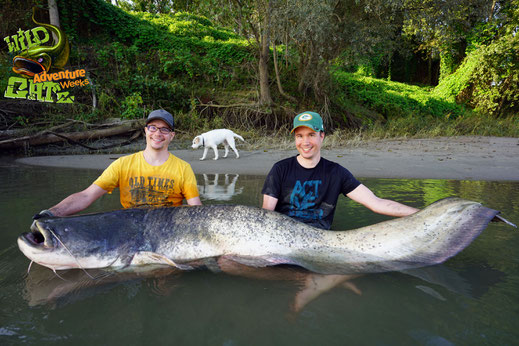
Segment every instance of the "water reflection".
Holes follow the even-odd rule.
[[[157,266],[134,267],[118,271],[108,269],[70,270],[61,271],[55,273],[47,268],[35,264],[26,277],[25,282],[24,298],[30,306],[46,304],[53,306],[62,306],[97,295],[129,282],[142,282],[145,286],[152,287],[155,294],[168,295],[177,284],[182,284],[181,275],[190,275],[192,272],[183,272],[173,267]],[[284,281],[291,282],[296,291],[291,302],[287,302],[287,308],[293,313],[298,313],[309,303],[317,298],[322,294],[341,284],[356,293],[361,294],[360,290],[350,281],[361,275],[322,275],[311,273],[301,268],[286,266],[263,268],[253,268],[225,259],[220,259],[218,263],[221,271],[218,275],[228,275],[239,276],[255,280]]]
[[[219,174],[214,174],[213,178],[211,174],[203,174],[203,185],[197,185],[202,200],[230,201],[234,196],[241,194],[243,190],[243,186],[237,188],[236,185],[239,175],[237,174],[225,174],[224,177],[223,184],[220,184],[219,178]]]
[[[160,289],[154,289],[155,293],[164,295],[174,284],[175,275],[181,273],[178,269],[171,267],[159,266],[155,267],[149,266],[146,268],[135,268],[119,272],[107,269],[71,270],[66,270],[55,273],[51,270],[45,267],[38,265],[34,265],[28,273],[25,279],[25,285],[24,298],[30,307],[43,304],[48,304],[55,307],[64,305],[96,295],[114,288],[119,285],[133,281],[137,281],[148,279],[148,285],[152,287],[160,287]],[[168,280],[160,280],[168,277]]]
[[[25,282],[24,298],[29,306],[44,305],[49,305],[53,307],[61,307],[71,303],[92,297],[120,286],[138,282],[152,290],[156,295],[167,296],[172,293],[176,286],[184,283],[184,275],[192,276],[193,272],[184,272],[176,268],[164,266],[151,266],[127,268],[121,271],[116,271],[111,269],[67,270],[55,273],[47,268],[35,264],[26,277]],[[350,275],[324,275],[312,273],[301,268],[287,265],[263,268],[252,268],[225,258],[219,258],[217,275],[228,275],[263,281],[282,281],[291,283],[293,295],[286,303],[287,316],[295,317],[309,304],[327,292],[337,288],[345,288],[358,296],[362,296],[362,289],[356,284],[355,279],[365,276],[360,274]],[[442,265],[430,267],[406,270],[399,273],[420,279],[420,284],[414,286],[419,290],[441,301],[448,300],[436,290],[440,287],[454,293],[470,296],[471,288],[467,281],[455,272]]]
[[[29,229],[32,215],[91,183],[99,175],[99,171],[13,166],[1,166],[0,179],[7,183],[0,186],[0,208],[2,215],[0,226],[0,303],[1,307],[0,344],[36,343],[40,345],[71,344],[167,344],[174,340],[179,344],[252,345],[280,344],[287,345],[347,345],[484,344],[515,344],[519,336],[519,254],[519,232],[503,224],[492,224],[467,248],[441,266],[423,268],[418,271],[365,275],[341,282],[336,277],[323,280],[297,268],[274,268],[275,272],[246,274],[203,271],[177,272],[132,273],[104,276],[104,272],[88,271],[98,280],[93,280],[80,270],[59,273],[66,281],[59,278],[50,270],[36,265],[26,274],[29,262],[17,248],[16,237]],[[376,194],[421,208],[440,198],[455,196],[478,201],[491,208],[501,211],[503,216],[515,224],[519,223],[519,183],[438,180],[362,179]],[[213,200],[207,194],[206,204],[223,202],[259,206],[264,177],[229,174],[227,182],[221,174],[216,181],[223,194]],[[383,221],[383,217],[340,197],[333,229],[351,229]],[[99,199],[87,212],[106,211],[120,208],[118,192]],[[214,185],[216,176],[207,174],[207,183],[203,176],[196,176],[200,187]],[[235,178],[234,195],[228,200],[220,198],[234,193],[226,188]]]

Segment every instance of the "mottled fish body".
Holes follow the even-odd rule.
[[[426,266],[440,263],[453,256],[470,244],[499,212],[475,202],[454,198],[450,198],[436,202],[415,214],[348,231],[325,231],[304,224],[278,213],[250,206],[232,205],[216,205],[169,208],[143,209],[132,209],[62,218],[51,218],[35,221],[31,232],[22,234],[18,239],[19,248],[30,260],[53,269],[122,267],[151,264],[165,264],[189,270],[205,260],[223,256],[240,263],[255,267],[289,264],[300,266],[317,273],[330,274],[368,273],[401,270]]]

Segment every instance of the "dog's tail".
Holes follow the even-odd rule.
[[[233,136],[239,139],[244,142],[245,142],[245,141],[242,136],[239,135],[233,132]]]

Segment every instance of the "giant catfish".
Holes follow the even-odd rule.
[[[116,268],[152,264],[163,264],[185,269],[192,269],[204,263],[216,263],[220,257],[253,267],[262,267],[283,264],[297,265],[313,272],[325,274],[345,274],[396,271],[438,264],[455,255],[466,247],[478,236],[491,220],[507,221],[498,216],[498,211],[485,207],[476,202],[455,198],[447,198],[439,201],[410,216],[395,219],[352,230],[342,231],[329,231],[317,229],[278,213],[250,206],[230,205],[189,206],[172,208],[131,209],[69,217],[40,219],[34,222],[31,232],[22,234],[18,239],[19,248],[30,260],[55,270],[75,268]]]

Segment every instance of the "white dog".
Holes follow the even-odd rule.
[[[235,145],[235,141],[234,137],[238,138],[242,141],[245,141],[241,136],[228,129],[218,129],[207,132],[195,137],[193,140],[192,148],[196,149],[203,145],[204,151],[201,160],[205,159],[209,148],[213,148],[215,155],[214,160],[218,160],[218,151],[217,146],[223,142],[225,148],[225,152],[223,157],[227,157],[230,146],[236,155],[236,158],[239,158],[239,154],[237,150]]]

